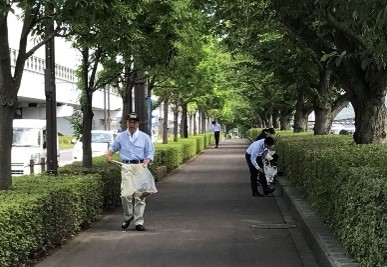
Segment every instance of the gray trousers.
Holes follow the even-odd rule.
[[[124,215],[125,220],[129,220],[133,215],[134,219],[134,224],[137,225],[143,225],[144,223],[144,214],[146,205],[145,198],[141,199],[139,195],[135,194],[132,195],[122,196],[121,197],[122,204]]]
[[[133,183],[133,178],[137,179],[140,175],[144,175],[142,171],[144,168],[139,164],[132,164],[128,165],[124,164],[122,168],[121,173],[121,199],[124,215],[124,219],[127,220],[131,219],[133,215],[135,225],[144,225],[144,214],[146,205],[145,198],[141,199],[140,197],[140,193],[135,191],[135,187]]]

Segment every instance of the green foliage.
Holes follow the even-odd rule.
[[[387,266],[387,233],[386,229],[387,215],[387,186],[386,181],[387,173],[385,168],[378,168],[366,166],[361,167],[354,167],[343,170],[342,175],[345,175],[347,179],[345,186],[345,191],[340,192],[337,201],[337,216],[336,221],[340,223],[336,228],[339,236],[343,240],[344,244],[363,266]]]
[[[257,137],[262,131],[262,129],[254,128],[252,128],[246,131],[246,137],[250,138],[251,140],[255,140]]]
[[[87,174],[96,174],[100,176],[102,181],[103,187],[103,193],[102,191],[103,199],[103,210],[110,210],[116,207],[119,202],[120,197],[120,193],[121,175],[120,168],[115,165],[106,163],[105,156],[93,158],[93,167],[89,168],[83,167],[81,162],[75,162],[60,168],[59,171],[61,175],[67,175],[74,174],[78,175]],[[114,153],[114,159],[119,161],[119,155]]]
[[[201,135],[195,135],[190,137],[186,139],[180,139],[176,142],[172,142],[167,144],[156,144],[155,147],[156,154],[155,155],[155,160],[154,164],[157,166],[166,166],[169,172],[178,166],[185,161],[198,153],[208,146],[209,142],[213,142],[212,134],[203,134]]]
[[[192,138],[190,137],[186,139],[182,138],[178,140],[178,144],[179,143],[183,144],[183,148],[184,156],[183,155],[184,160],[191,158],[195,155],[196,155],[197,146],[197,142],[198,142],[196,138]]]
[[[368,145],[355,145],[350,136],[331,136],[283,135],[275,147],[280,156],[280,166],[285,167],[289,179],[301,188],[311,205],[342,241],[348,251],[357,259],[361,266],[387,266],[387,255],[383,252],[387,251],[387,233],[386,229],[387,213],[386,207],[387,199],[387,190],[385,162],[387,162],[387,146],[378,144]]]
[[[71,116],[70,121],[72,125],[73,130],[73,134],[76,139],[79,139],[82,133],[83,127],[82,120],[82,114],[81,110],[77,110],[79,109],[75,110]]]
[[[8,191],[0,191],[0,198],[0,262],[0,266],[24,266],[28,265],[54,247],[59,246],[72,235],[79,231],[80,227],[89,225],[101,213],[102,203],[102,186],[100,178],[95,175],[86,175],[58,176],[39,175],[33,176],[18,177],[14,179],[13,188]]]
[[[72,142],[73,136],[59,136],[59,148],[61,149],[72,148],[73,146]]]

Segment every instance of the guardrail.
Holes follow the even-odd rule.
[[[29,163],[30,170],[30,174],[34,174],[34,166],[36,165],[40,165],[41,167],[41,171],[42,173],[45,172],[46,166],[45,158],[41,158],[41,159],[40,163],[35,163],[33,159],[30,160],[30,165]]]

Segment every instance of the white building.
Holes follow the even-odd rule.
[[[80,60],[80,53],[62,38],[55,38],[55,58],[56,64],[55,68],[56,82],[57,122],[57,131],[62,134],[71,135],[73,131],[70,121],[70,118],[76,108],[80,107],[79,101],[80,93],[77,89],[75,70]],[[45,60],[45,48],[44,46],[37,50],[26,62],[22,80],[18,95],[18,101],[15,118],[34,119],[46,119],[46,102],[44,78]],[[102,90],[94,93],[93,98],[93,110],[94,114],[93,123],[93,129],[104,129],[117,130],[122,113],[122,98],[117,94],[113,93],[108,90]],[[16,66],[15,65],[18,52],[19,42],[22,24],[15,15],[10,13],[8,17],[10,50],[12,67]],[[31,37],[27,50],[33,46],[34,41]],[[111,123],[104,123],[108,121]]]

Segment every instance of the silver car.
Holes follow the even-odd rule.
[[[92,149],[92,157],[100,156],[105,154],[110,144],[114,141],[116,137],[115,133],[111,131],[101,130],[93,130],[91,131],[92,139],[91,147]],[[83,158],[83,146],[82,137],[77,141],[74,146],[73,153],[73,159],[76,160],[82,160]]]

